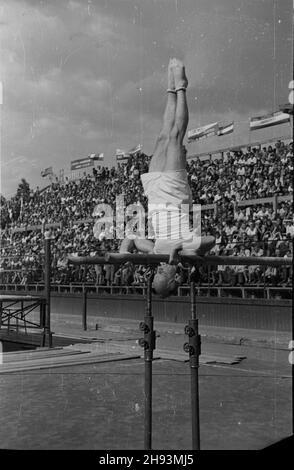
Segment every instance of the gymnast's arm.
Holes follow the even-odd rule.
[[[142,253],[153,253],[154,244],[151,240],[147,239],[139,238],[129,239],[131,238],[125,238],[122,242],[119,252],[122,253],[132,253],[134,249],[135,249]]]
[[[178,264],[180,260],[179,259],[179,253],[181,250],[181,255],[194,255],[196,254],[200,256],[204,255],[215,246],[215,237],[211,236],[204,236],[193,241],[189,244],[185,243],[185,249],[183,249],[183,242],[181,241],[174,245],[170,253],[169,264]]]

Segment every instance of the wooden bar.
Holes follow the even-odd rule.
[[[247,266],[251,265],[262,266],[271,266],[276,267],[287,266],[291,266],[293,262],[293,258],[269,257],[255,257],[221,256],[214,256],[182,255],[179,252],[179,258],[181,262],[190,264],[191,265],[242,265]],[[169,260],[169,254],[144,254],[122,253],[106,253],[105,257],[81,257],[69,256],[69,263],[80,265],[85,264],[122,264],[126,262],[131,262],[137,265],[157,265],[163,262],[167,263]]]

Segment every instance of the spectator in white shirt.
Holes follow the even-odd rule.
[[[287,220],[286,223],[286,235],[290,235],[291,238],[294,238],[294,225],[293,221]]]
[[[256,236],[257,230],[257,229],[253,222],[250,222],[248,227],[247,228],[246,233],[249,238],[252,238]]]

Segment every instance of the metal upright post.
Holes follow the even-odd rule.
[[[294,360],[293,362],[294,354],[293,350],[294,348],[294,310],[292,307],[292,319],[291,317],[292,323],[292,342],[288,345],[290,346],[291,344],[292,353],[290,356],[292,360],[292,387],[292,432],[294,435],[294,396],[293,392],[294,386]],[[289,276],[291,276],[291,269],[292,271],[292,291],[293,293],[294,285],[293,271],[293,267],[294,266],[290,267]],[[292,238],[292,252],[293,254],[294,246],[294,238]]]
[[[49,237],[45,239],[45,257],[44,278],[45,290],[46,306],[45,323],[44,328],[43,345],[46,346],[46,336],[48,339],[48,345],[50,349],[52,346],[51,322],[50,320],[51,312],[51,272],[51,240]]]
[[[145,373],[145,408],[144,431],[144,447],[147,451],[152,449],[152,373],[153,351],[155,348],[155,332],[153,329],[152,302],[152,276],[151,274],[147,282],[147,295],[146,310],[144,318],[144,322],[140,322],[140,330],[144,332],[144,338],[139,339],[139,343],[144,349]]]
[[[185,334],[187,334],[190,342],[184,344],[184,348],[185,352],[189,353],[190,363],[191,389],[191,408],[192,430],[192,450],[200,450],[200,422],[199,399],[199,377],[198,373],[199,365],[199,357],[201,353],[201,338],[198,331],[198,320],[196,314],[196,302],[195,283],[191,280],[190,285],[191,313],[191,320],[189,320],[189,324],[185,326]]]
[[[82,311],[83,319],[83,328],[85,332],[87,329],[87,289],[85,286],[83,293],[83,313]]]

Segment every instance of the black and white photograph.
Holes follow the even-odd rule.
[[[136,469],[143,465],[168,465],[174,468],[194,468],[204,451],[251,451],[287,449],[293,437],[293,366],[294,362],[293,291],[293,114],[294,92],[293,67],[293,0],[0,0],[0,454],[19,456],[25,451],[46,451],[48,458],[63,450],[74,464],[76,451],[91,453],[94,465]]]

